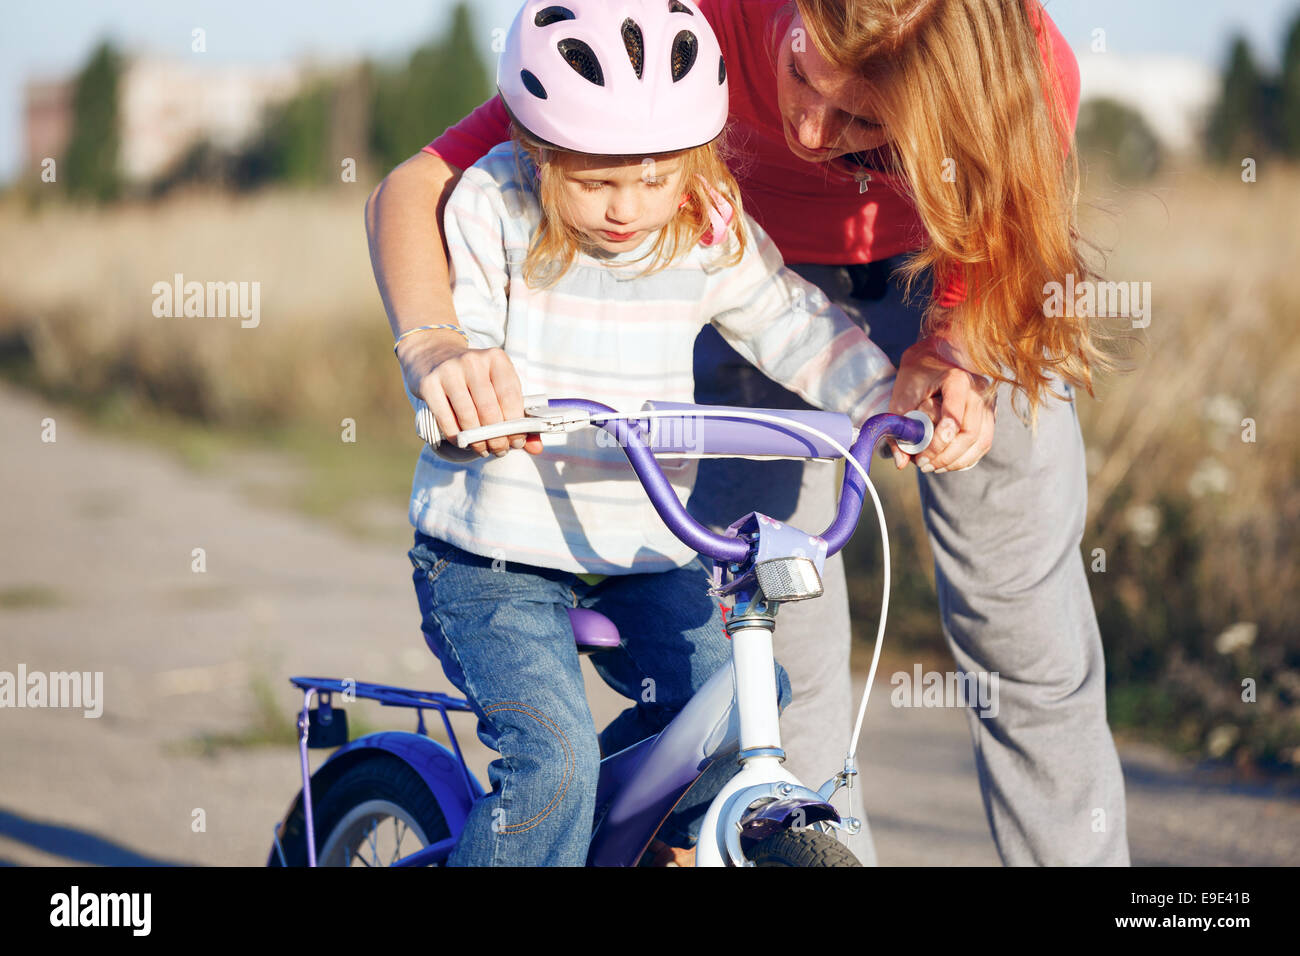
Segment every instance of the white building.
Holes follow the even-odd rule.
[[[1169,56],[1130,56],[1111,53],[1076,52],[1081,78],[1081,101],[1103,98],[1115,100],[1139,113],[1163,145],[1175,152],[1189,151],[1195,148],[1209,110],[1219,94],[1220,80],[1215,70],[1200,61]]]
[[[120,161],[122,174],[130,182],[146,182],[166,172],[198,138],[206,138],[221,147],[236,147],[258,129],[265,107],[297,92],[304,78],[302,67],[278,64],[253,66],[202,64],[183,60],[141,56],[126,59],[119,85]],[[43,158],[63,156],[72,128],[73,78],[51,81],[33,81],[26,84],[24,118],[25,157],[28,169],[38,167]]]

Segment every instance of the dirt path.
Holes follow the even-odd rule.
[[[285,679],[290,673],[318,673],[450,690],[418,634],[399,502],[384,541],[363,543],[298,516],[251,505],[232,477],[194,475],[160,452],[105,439],[78,425],[74,417],[7,386],[0,386],[0,541],[0,671],[103,671],[105,704],[98,720],[67,709],[0,709],[0,864],[169,862],[259,866],[265,859],[273,826],[299,785],[295,753],[285,745],[226,748],[206,757],[189,746],[199,734],[255,735],[261,725],[254,688],[260,680],[270,686],[283,726],[290,726],[296,698]],[[884,864],[997,864],[978,791],[965,719],[958,711],[889,709],[881,695],[871,707],[862,753],[867,804]],[[1184,767],[1156,748],[1124,744],[1133,860],[1147,864],[1293,864],[1300,859],[1300,796],[1230,782]],[[473,736],[473,719],[461,717],[456,726],[481,776],[489,757]],[[619,701],[596,680],[591,686],[598,720],[616,713]],[[352,711],[374,726],[393,726],[393,714],[370,704]],[[57,442],[41,442],[42,419],[56,418]],[[202,548],[206,571],[193,571],[195,548]]]

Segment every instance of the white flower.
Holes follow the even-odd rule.
[[[1139,545],[1147,547],[1155,542],[1161,523],[1161,516],[1158,508],[1150,504],[1131,506],[1127,511],[1125,517],[1129,529],[1133,534]]]
[[[1216,650],[1221,654],[1227,655],[1251,646],[1256,639],[1258,628],[1256,624],[1249,622],[1238,622],[1225,629],[1215,640],[1214,645]]]
[[[1206,742],[1206,749],[1211,757],[1217,759],[1227,754],[1236,743],[1239,737],[1239,729],[1235,726],[1228,724],[1224,724],[1215,727],[1209,732]]]
[[[1240,403],[1232,396],[1220,393],[1212,396],[1207,396],[1203,404],[1203,417],[1208,421],[1227,430],[1235,430],[1239,428],[1241,421],[1245,415],[1244,410]]]
[[[1231,480],[1231,476],[1227,468],[1215,458],[1207,458],[1202,460],[1188,480],[1188,492],[1192,497],[1199,498],[1211,493],[1222,494],[1227,491]]]

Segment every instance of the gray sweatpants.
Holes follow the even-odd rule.
[[[997,430],[991,450],[974,470],[935,476],[916,473],[934,556],[942,630],[960,673],[997,672],[997,714],[985,717],[967,707],[981,792],[995,845],[1005,865],[1128,865],[1123,776],[1106,719],[1102,645],[1080,551],[1087,492],[1082,440],[1074,404],[1051,401],[1040,412],[1036,435],[1014,415],[1005,386],[998,396]],[[781,721],[790,771],[813,788],[841,766],[856,702],[850,700],[848,601],[842,561],[837,554],[825,564],[823,598],[781,606],[775,643],[776,656],[790,675],[794,696]],[[817,534],[830,523],[839,491],[835,467],[827,463],[703,460],[688,508],[698,519],[719,529],[752,509]],[[840,267],[794,266],[864,324],[895,364],[918,335],[920,309],[903,302],[897,282],[865,284]],[[806,409],[806,403],[753,369],[708,326],[695,344],[696,400],[700,403]],[[875,862],[869,834],[853,843],[864,863]]]

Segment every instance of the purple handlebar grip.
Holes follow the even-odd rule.
[[[733,418],[683,416],[648,419],[650,434],[649,446],[652,451],[665,454],[680,453],[707,455],[797,458],[841,458],[840,453],[824,440],[797,428],[784,427],[777,423]],[[851,420],[845,414],[816,410],[795,410],[755,408],[743,410],[778,416],[816,428],[848,448],[853,439]],[[648,400],[642,408],[660,411],[688,410],[733,411],[732,407]]]
[[[891,413],[875,415],[866,421],[850,451],[854,457],[869,473],[874,450],[885,437],[894,437],[913,444],[924,439],[926,425],[915,419]],[[837,515],[821,537],[827,541],[827,555],[837,553],[845,545],[857,526],[865,493],[865,484],[856,469],[846,466]]]

